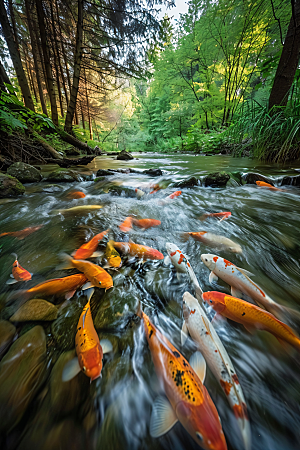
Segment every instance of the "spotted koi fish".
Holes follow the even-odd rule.
[[[79,319],[75,339],[75,348],[77,357],[67,363],[64,368],[62,377],[63,381],[68,381],[73,378],[81,371],[90,378],[91,382],[96,379],[101,375],[103,354],[112,351],[112,345],[110,341],[105,339],[100,341],[97,333],[94,327],[91,311],[90,300],[95,289],[91,289],[88,301],[83,310]]]
[[[182,346],[186,341],[188,333],[189,334],[202,354],[215,377],[223,390],[236,418],[243,439],[245,450],[251,450],[251,433],[246,404],[242,389],[235,370],[228,354],[213,326],[209,321],[205,312],[197,300],[190,293],[185,292],[183,296],[183,311],[184,321],[182,329],[181,338]]]
[[[218,414],[215,406],[203,384],[206,366],[202,355],[198,352],[194,355],[189,363],[169,341],[166,337],[162,335],[152,323],[147,315],[141,311],[137,313],[143,320],[145,332],[158,378],[162,382],[167,399],[159,396],[154,402],[150,424],[150,433],[152,437],[158,437],[170,430],[177,421],[181,423],[197,444],[206,450],[226,450],[227,446]]]
[[[99,243],[109,231],[109,229],[108,229],[96,235],[88,242],[84,244],[77,250],[72,254],[73,258],[76,259],[82,260],[87,258],[99,256],[99,255],[96,251],[97,248]]]
[[[274,301],[256,284],[248,277],[254,275],[246,270],[238,267],[229,261],[221,257],[211,254],[202,254],[201,257],[202,262],[211,270],[209,278],[209,282],[217,281],[219,277],[231,286],[231,293],[233,297],[241,298],[245,295],[248,296],[260,306],[270,312],[278,318],[284,318],[291,315],[293,313],[290,309],[278,304]]]
[[[151,260],[160,260],[164,259],[164,257],[162,253],[155,249],[154,248],[143,245],[135,244],[134,242],[130,241],[128,242],[114,242],[114,247],[118,250],[125,254],[132,255],[130,256],[135,256],[144,260],[150,259]]]
[[[194,240],[199,241],[208,246],[215,247],[215,248],[227,250],[232,252],[241,254],[242,250],[241,246],[230,239],[220,235],[216,235],[212,233],[204,231],[198,232],[186,232],[181,234],[183,240],[185,241],[192,237]]]
[[[216,291],[211,291],[203,293],[203,300],[213,307],[213,308],[217,313],[243,325],[247,330],[251,332],[255,329],[267,331],[275,336],[281,343],[283,340],[300,351],[300,340],[289,326],[279,320],[272,314],[255,305],[249,303],[238,298]]]
[[[6,284],[12,284],[16,283],[20,281],[27,281],[31,279],[32,277],[31,273],[30,273],[19,264],[18,260],[17,255],[13,253],[12,255],[16,258],[13,264],[12,273],[11,275],[12,279],[6,281]]]
[[[176,269],[177,275],[178,280],[180,281],[180,274],[185,273],[189,275],[194,287],[196,294],[197,299],[202,303],[202,290],[199,285],[197,278],[187,258],[178,247],[174,244],[170,243],[166,243],[166,248],[168,255],[164,260],[164,264],[168,264],[172,263]]]

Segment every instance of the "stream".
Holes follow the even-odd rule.
[[[12,236],[0,237],[0,354],[0,444],[2,450],[52,449],[81,450],[126,450],[195,449],[200,448],[179,422],[161,438],[151,438],[149,429],[152,406],[156,397],[161,391],[142,323],[135,313],[139,303],[155,325],[188,360],[197,349],[190,338],[182,348],[180,337],[182,322],[182,296],[185,291],[195,294],[188,276],[177,279],[174,267],[165,265],[163,260],[141,262],[136,258],[121,255],[123,264],[119,271],[110,271],[115,286],[110,290],[96,289],[91,304],[93,322],[100,339],[110,339],[114,351],[104,355],[102,377],[92,382],[82,372],[69,382],[62,382],[62,371],[67,361],[75,355],[75,336],[78,320],[87,301],[87,295],[80,288],[69,301],[62,297],[41,297],[58,308],[56,320],[37,320],[29,315],[26,321],[9,321],[19,308],[22,292],[12,302],[6,303],[13,291],[28,289],[46,280],[79,273],[76,269],[58,270],[60,252],[70,254],[98,233],[110,229],[109,234],[98,245],[103,252],[108,238],[119,242],[128,240],[155,248],[166,256],[166,242],[175,243],[189,259],[203,291],[217,290],[230,294],[230,287],[220,279],[212,285],[208,282],[209,271],[200,258],[201,253],[214,253],[253,273],[253,280],[276,302],[300,311],[300,275],[299,258],[300,188],[288,185],[275,192],[255,185],[231,183],[225,188],[194,187],[181,189],[182,194],[168,202],[162,201],[178,189],[169,185],[190,176],[201,177],[210,172],[255,172],[269,177],[277,186],[279,177],[299,174],[300,163],[290,165],[263,164],[251,159],[222,156],[167,155],[148,153],[137,153],[132,161],[118,161],[111,157],[97,157],[86,167],[73,168],[87,180],[69,183],[43,182],[25,185],[27,193],[19,199],[0,199],[0,233],[41,225],[40,229],[20,240]],[[245,396],[251,428],[253,450],[299,450],[300,434],[300,371],[299,354],[294,350],[288,353],[270,333],[259,331],[252,335],[237,323],[228,320],[215,328],[233,363]],[[243,450],[243,445],[233,413],[218,382],[208,367],[204,383],[218,411],[229,450]],[[210,247],[192,239],[183,242],[181,233],[187,231],[206,231],[227,237],[242,246],[242,255]],[[135,227],[128,233],[120,232],[119,225],[128,217],[160,219],[162,225],[145,230]],[[15,258],[10,253],[17,254],[19,263],[33,275],[30,281],[7,285]],[[121,169],[134,168],[136,173],[117,173],[94,182],[97,169]],[[215,218],[199,221],[199,215],[230,210],[230,219],[220,221]],[[135,187],[150,193],[151,184],[159,184],[163,189],[137,200],[134,193]],[[101,205],[102,209],[77,212],[61,211],[79,205]],[[163,175],[155,178],[141,173],[143,169],[163,169]],[[66,195],[74,190],[85,192],[85,198],[69,199]],[[56,167],[49,165],[41,168],[44,177]],[[215,311],[206,306],[207,315],[212,319]],[[1,344],[7,333],[9,337],[5,349]],[[295,330],[300,333],[300,324],[295,324]]]

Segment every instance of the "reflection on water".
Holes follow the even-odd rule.
[[[2,201],[0,205],[0,232],[21,230],[27,227],[44,225],[22,241],[10,236],[0,238],[1,290],[0,354],[5,355],[0,364],[0,447],[6,450],[35,448],[42,449],[182,449],[199,448],[180,423],[160,439],[150,438],[149,429],[152,404],[160,389],[143,329],[135,313],[140,299],[145,311],[162,333],[189,359],[196,348],[190,339],[183,349],[179,340],[182,321],[182,294],[187,290],[194,292],[188,276],[177,280],[175,270],[161,261],[147,261],[144,265],[131,258],[123,257],[123,265],[118,272],[112,272],[115,287],[108,291],[97,289],[92,302],[92,317],[100,339],[107,338],[113,343],[113,353],[105,355],[102,377],[91,384],[82,372],[69,383],[62,383],[61,376],[65,363],[74,357],[74,341],[77,323],[86,301],[85,293],[77,292],[71,300],[44,298],[58,307],[58,318],[53,322],[29,320],[12,325],[7,322],[17,309],[17,305],[4,306],[11,290],[29,288],[48,279],[70,275],[77,270],[57,270],[59,252],[71,253],[94,235],[110,228],[110,237],[118,241],[129,240],[155,248],[166,256],[165,242],[174,242],[189,258],[203,291],[213,290],[208,280],[209,272],[200,259],[201,253],[216,253],[255,274],[255,280],[274,300],[300,311],[299,238],[300,208],[299,188],[288,187],[285,192],[274,192],[249,185],[217,189],[199,187],[182,190],[182,195],[163,205],[159,202],[175,190],[167,185],[189,175],[199,176],[210,171],[255,171],[273,177],[296,174],[292,168],[258,164],[252,160],[220,156],[211,157],[180,155],[137,154],[138,160],[124,162],[106,158],[97,158],[81,172],[92,173],[99,169],[133,167],[137,169],[160,168],[166,171],[162,177],[154,179],[167,188],[138,200],[130,195],[135,187],[145,188],[154,182],[153,178],[136,173],[115,175],[98,182],[86,181],[47,186],[43,192],[43,183],[26,186],[27,194],[16,201]],[[217,331],[233,362],[246,398],[252,429],[252,450],[295,450],[299,448],[300,394],[298,354],[288,354],[271,334],[261,332],[251,335],[241,326],[230,321],[218,326]],[[242,450],[242,443],[233,414],[221,388],[208,369],[205,385],[219,412],[229,449]],[[191,239],[184,243],[180,238],[180,232],[203,230],[225,236],[242,246],[243,254],[236,254],[215,250]],[[118,226],[129,215],[160,220],[161,226],[144,231],[134,226],[129,235],[120,232]],[[34,275],[31,281],[11,286],[5,284],[10,276],[14,258],[12,252],[17,253],[20,264]],[[100,210],[54,215],[50,212],[83,205],[103,205]],[[203,222],[197,219],[204,212],[231,211],[232,217],[221,222],[212,217]],[[70,200],[66,194],[74,189],[85,192],[86,198]],[[230,293],[228,285],[219,280],[213,288]],[[113,195],[108,190],[114,185],[116,190],[122,185],[127,194]],[[208,316],[213,317],[213,311],[208,309]],[[46,167],[44,174],[54,168]]]

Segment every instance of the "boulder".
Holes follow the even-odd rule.
[[[284,185],[288,185],[300,187],[300,175],[296,175],[298,176],[287,176],[283,177],[283,178],[280,185],[282,186]]]
[[[94,154],[99,156],[103,154],[102,150],[99,148],[100,147],[96,145],[94,148]]]
[[[146,169],[148,170],[144,170],[143,173],[147,175],[155,177],[162,176],[163,174],[162,170],[160,169]]]
[[[61,170],[57,169],[49,174],[46,179],[47,182],[67,182],[80,181],[80,177],[76,172],[69,170]]]
[[[61,310],[59,315],[57,319],[51,324],[51,332],[54,339],[58,347],[62,350],[69,350],[75,348],[75,338],[77,326],[84,304],[85,298],[82,305],[79,301],[74,300],[67,306]]]
[[[14,163],[7,169],[7,173],[12,176],[16,178],[22,183],[28,183],[39,182],[42,178],[42,177],[39,170],[32,166],[28,164],[26,164],[22,162],[16,162],[18,163]]]
[[[135,158],[130,154],[131,153],[124,151],[126,150],[122,150],[118,155],[116,159],[119,160],[131,160]]]
[[[47,375],[46,365],[46,338],[44,330],[41,326],[36,326],[29,331],[14,342],[9,350],[0,363],[0,428],[1,432],[8,432],[17,425],[24,415],[31,402],[36,396],[40,389]]]
[[[257,173],[248,172],[242,176],[243,181],[247,184],[256,184],[256,181],[262,181],[271,184],[272,186],[274,185],[271,179]]]
[[[115,172],[111,170],[109,170],[99,169],[96,174],[97,177],[104,176],[110,176],[115,175]]]
[[[13,340],[16,333],[16,329],[14,325],[9,322],[4,320],[0,320],[0,358],[1,358]]]
[[[11,197],[16,197],[25,193],[25,188],[20,181],[16,178],[12,176],[5,174],[0,173],[0,198]]]
[[[204,186],[207,187],[225,187],[227,183],[230,178],[230,175],[223,171],[219,172],[211,173],[204,177],[203,182]]]
[[[57,318],[58,311],[56,307],[52,304],[44,300],[40,299],[33,299],[28,301],[19,308],[13,315],[10,319],[11,322],[39,321],[51,321]]]
[[[181,188],[189,188],[200,185],[199,184],[199,182],[197,178],[193,176],[179,182],[173,184],[172,187]]]
[[[136,198],[136,193],[134,188],[122,186],[114,186],[110,188],[109,187],[109,192],[111,195],[122,196],[133,198]]]

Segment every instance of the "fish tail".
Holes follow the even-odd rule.
[[[73,261],[72,257],[65,253],[61,253],[60,252],[59,257],[63,262],[55,268],[58,270],[60,270],[74,268]]]
[[[185,242],[189,240],[190,236],[189,232],[182,232],[184,233],[180,233],[180,237],[181,241]]]
[[[142,320],[143,314],[143,313],[140,300],[138,302],[138,306],[136,311],[136,315],[139,316]]]
[[[244,420],[243,420],[239,419],[238,422],[241,420],[242,422],[240,428],[243,441],[245,450],[251,450],[251,431],[250,424],[248,419],[244,418]]]
[[[17,290],[10,294],[6,302],[6,306],[9,306],[15,302],[18,301],[18,308],[32,298],[32,293],[28,290]]]
[[[198,216],[198,220],[203,221],[207,219],[208,215],[209,214],[206,213],[202,214],[199,218]]]
[[[5,236],[11,233],[7,232],[3,232],[5,233],[1,233],[0,236],[0,237]]]

